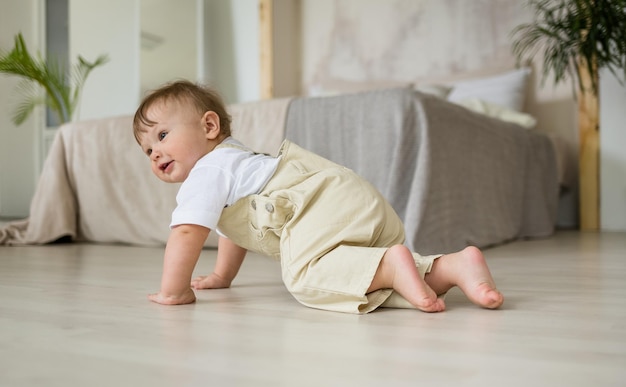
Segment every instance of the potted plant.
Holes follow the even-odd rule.
[[[54,113],[59,123],[70,122],[78,106],[82,88],[90,72],[96,67],[109,61],[106,55],[99,56],[94,62],[89,62],[80,56],[78,58],[78,63],[73,66],[68,74],[63,65],[57,61],[52,59],[47,61],[39,56],[33,57],[29,52],[20,32],[15,38],[15,46],[9,53],[0,53],[0,73],[15,75],[23,78],[25,82],[20,85],[21,92],[25,95],[23,101],[16,107],[12,120],[17,125],[22,124],[32,113],[36,106],[44,104]],[[37,85],[44,89],[46,95],[42,95]]]
[[[594,230],[599,228],[599,101],[599,69],[608,68],[622,83],[626,73],[626,0],[529,0],[528,4],[535,14],[534,21],[519,26],[513,30],[513,52],[519,62],[525,61],[539,55],[543,57],[542,74],[542,83],[552,73],[555,84],[569,78],[575,80],[575,90],[578,94],[580,146],[579,152],[580,200],[580,229]]]

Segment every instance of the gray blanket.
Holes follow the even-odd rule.
[[[524,237],[549,236],[555,229],[559,188],[555,153],[550,139],[545,135],[475,113],[440,99],[405,89],[385,90],[333,97],[294,99],[290,104],[286,120],[286,137],[301,146],[354,170],[377,187],[390,202],[405,224],[407,247],[424,254],[453,252],[469,245],[485,247]]]

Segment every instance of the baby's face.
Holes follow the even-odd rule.
[[[157,102],[147,110],[146,115],[148,119],[156,123],[152,126],[146,126],[140,138],[140,145],[145,154],[150,158],[152,171],[161,180],[174,183],[184,181],[197,161],[213,149],[215,145],[207,135],[203,121],[203,117],[189,104],[172,101]]]

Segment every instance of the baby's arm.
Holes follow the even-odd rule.
[[[189,286],[191,277],[205,241],[209,234],[210,230],[205,227],[196,225],[184,224],[174,227],[171,231],[165,251],[163,271],[160,292],[156,294],[152,294],[148,296],[151,301],[161,304],[173,305],[193,303],[195,300],[195,295]]]
[[[247,250],[235,244],[229,238],[219,237],[216,266],[213,273],[209,275],[196,278],[191,283],[192,288],[197,289],[205,289],[228,288],[237,274],[244,260]]]

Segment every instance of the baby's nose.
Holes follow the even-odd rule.
[[[160,152],[154,149],[153,149],[150,155],[151,160],[153,161],[157,161],[160,157]]]

